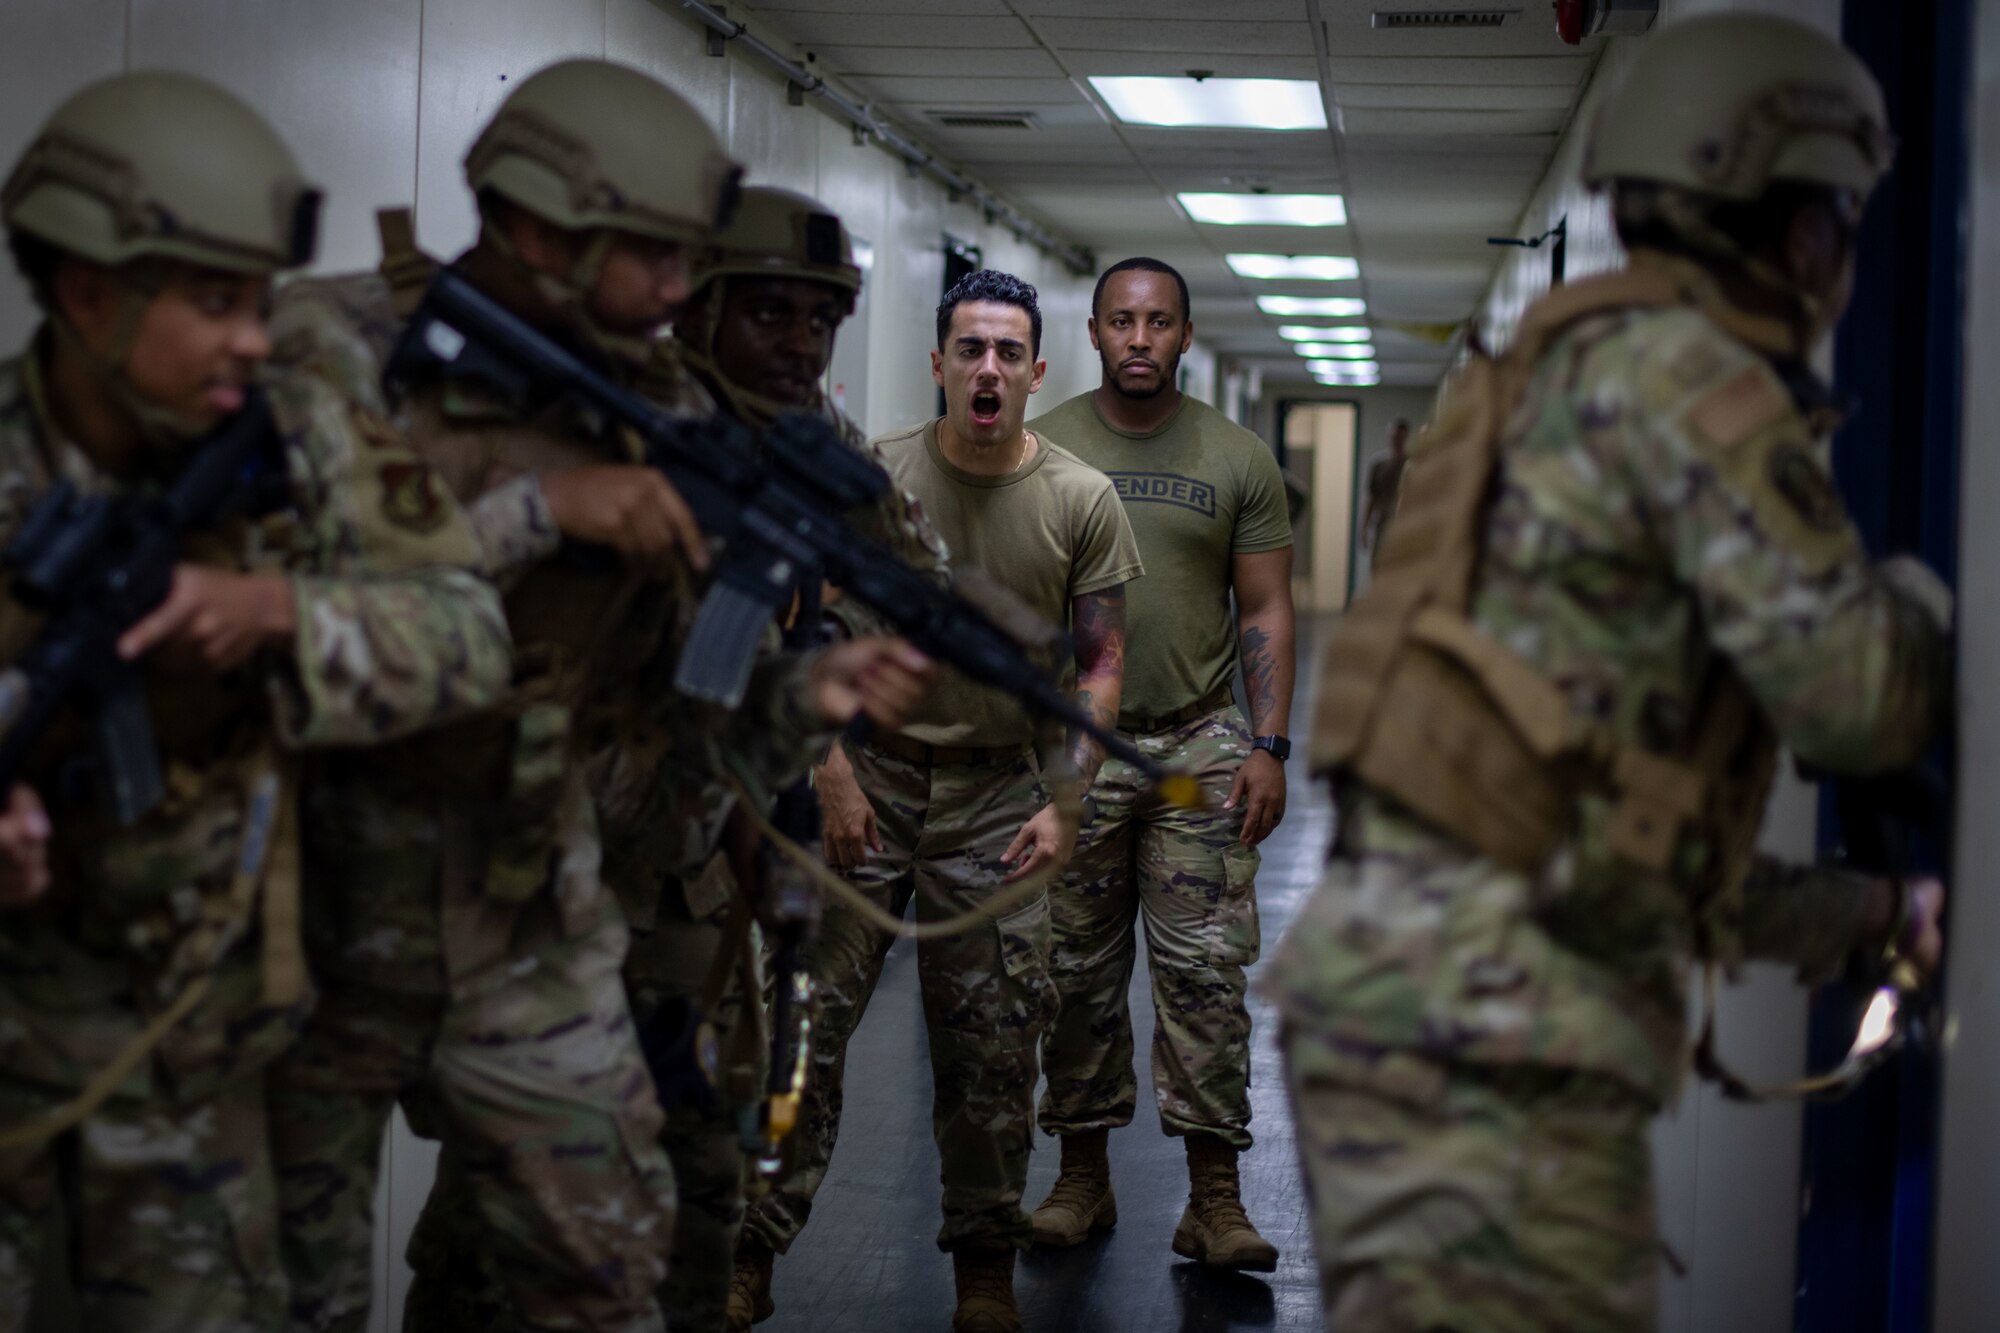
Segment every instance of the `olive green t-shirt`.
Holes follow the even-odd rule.
[[[1030,424],[1112,478],[1146,563],[1147,576],[1127,591],[1127,655],[1121,706],[1121,721],[1162,716],[1196,703],[1231,683],[1238,655],[1229,603],[1233,554],[1276,550],[1293,544],[1284,484],[1274,456],[1260,438],[1206,404],[1187,396],[1167,424],[1142,436],[1119,430],[1103,420],[1089,391],[1064,402]]]
[[[984,476],[966,472],[944,459],[935,421],[878,438],[874,443],[897,483],[914,496],[951,553],[953,567],[980,567],[1045,619],[1068,630],[1071,599],[1135,580],[1144,572],[1130,526],[1109,480],[1040,433],[1037,453],[1012,475]],[[1007,695],[948,671],[941,674],[914,722],[903,729],[905,735],[927,744],[988,747],[1031,742],[1035,727],[1023,708]]]

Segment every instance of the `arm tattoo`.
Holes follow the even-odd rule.
[[[1078,704],[1106,729],[1115,727],[1119,710],[1125,655],[1125,598],[1123,584],[1072,599],[1072,633],[1075,643],[1078,678],[1076,697]],[[1099,744],[1080,734],[1072,739],[1072,758],[1087,790],[1104,758]]]
[[[1247,699],[1250,709],[1253,727],[1260,735],[1263,721],[1276,713],[1276,703],[1278,664],[1269,633],[1260,625],[1248,624],[1241,627],[1239,634],[1240,658],[1243,666]]]

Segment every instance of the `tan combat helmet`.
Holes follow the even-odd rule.
[[[1861,60],[1836,40],[1802,24],[1768,15],[1730,14],[1689,19],[1650,37],[1596,119],[1583,170],[1586,184],[1641,180],[1720,200],[1753,201],[1776,181],[1819,185],[1865,198],[1889,168],[1894,148],[1880,87]]]
[[[768,186],[745,187],[733,218],[715,234],[695,266],[694,285],[697,290],[731,275],[821,281],[848,294],[850,309],[862,286],[862,273],[854,259],[851,240],[841,219],[824,205],[804,194]]]
[[[166,72],[139,72],[110,77],[78,92],[58,108],[19,159],[0,194],[0,212],[8,228],[109,267],[145,258],[170,259],[239,272],[263,273],[307,263],[316,245],[320,193],[305,182],[291,151],[261,116],[234,96],[196,77]]]
[[[511,93],[469,151],[464,168],[474,194],[499,196],[567,230],[607,229],[693,245],[702,244],[733,204],[741,169],[729,159],[712,128],[692,105],[661,83],[634,69],[602,60],[572,60],[551,65],[530,76]]]

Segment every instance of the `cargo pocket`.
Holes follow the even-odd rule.
[[[1261,952],[1261,932],[1255,882],[1262,855],[1254,848],[1235,843],[1224,852],[1225,892],[1216,909],[1209,933],[1209,963],[1218,967],[1240,967],[1256,963]]]
[[[1009,977],[1019,977],[1032,971],[1046,974],[1052,945],[1052,927],[1048,900],[1045,894],[1037,897],[1013,912],[998,918],[995,924],[999,935],[1004,969]]]

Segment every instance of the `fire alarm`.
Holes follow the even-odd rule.
[[[1586,37],[1611,34],[1643,32],[1652,26],[1658,14],[1659,0],[1554,0],[1557,34],[1565,44],[1578,45]]]

